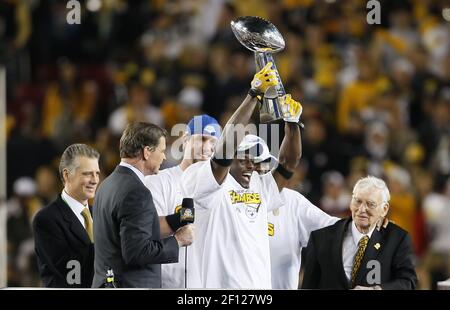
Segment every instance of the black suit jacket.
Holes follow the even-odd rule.
[[[367,263],[372,260],[380,262],[381,281],[380,286],[384,289],[412,289],[416,287],[417,279],[413,263],[413,253],[411,240],[407,232],[390,222],[386,229],[374,230],[368,244],[359,270],[355,281],[356,285],[372,286],[376,284],[368,284],[366,277],[371,270],[375,270],[373,265]],[[332,225],[312,232],[309,241],[306,251],[305,270],[302,288],[313,289],[351,289],[350,285],[347,280],[343,266],[342,253],[342,246],[345,234],[352,219],[351,218],[341,220]],[[369,278],[373,278],[370,273]]]
[[[46,287],[91,287],[93,276],[94,252],[94,246],[91,242],[85,229],[68,205],[62,199],[60,194],[57,199],[41,210],[36,215],[33,221],[33,226],[35,243],[35,247],[40,275],[43,282]],[[67,280],[68,272],[70,279],[76,279],[77,265],[68,262],[75,260],[80,263],[80,283],[69,284]]]
[[[155,288],[161,287],[161,264],[178,262],[179,248],[177,241],[173,236],[164,239],[160,238],[159,218],[153,202],[151,193],[131,169],[121,166],[117,166],[114,172],[101,183],[95,197],[94,207],[95,273],[92,287],[100,287],[104,284],[107,268],[112,268],[116,279],[121,287],[132,287]]]

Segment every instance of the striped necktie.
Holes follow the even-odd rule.
[[[351,275],[351,279],[352,287],[354,287],[355,283],[356,275],[360,267],[369,239],[370,238],[366,235],[367,236],[362,237],[359,242],[358,245],[358,249],[354,259]]]

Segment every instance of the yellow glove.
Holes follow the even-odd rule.
[[[283,115],[283,120],[286,122],[291,122],[298,123],[303,110],[303,108],[301,104],[293,99],[292,99],[290,94],[286,94],[285,96],[280,97],[280,102]]]
[[[269,62],[258,72],[255,74],[253,79],[251,83],[251,92],[255,94],[262,95],[266,92],[269,87],[273,86],[278,85],[278,81],[277,76],[275,72],[275,70],[271,69],[272,65],[272,62]]]

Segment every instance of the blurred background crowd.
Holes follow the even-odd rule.
[[[391,192],[390,218],[410,233],[414,242],[420,289],[436,288],[436,281],[448,279],[450,272],[450,3],[438,0],[381,1],[381,25],[369,25],[366,20],[366,0],[132,0],[81,0],[81,24],[69,25],[66,20],[68,0],[1,0],[0,5],[0,65],[7,69],[7,190],[8,286],[39,286],[30,222],[36,212],[55,198],[62,188],[57,171],[60,153],[71,143],[87,143],[99,150],[102,176],[107,176],[119,161],[118,140],[126,123],[132,121],[149,121],[170,130],[174,124],[185,123],[195,114],[207,113],[217,118],[223,125],[245,96],[255,70],[253,53],[238,43],[230,28],[230,20],[243,15],[261,16],[273,22],[286,39],[286,49],[274,56],[285,87],[304,106],[303,157],[291,185],[328,214],[347,217],[352,187],[357,179],[369,173],[385,179]],[[175,165],[176,161],[169,158],[164,165]]]

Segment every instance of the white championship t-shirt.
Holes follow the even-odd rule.
[[[183,198],[181,194],[180,183],[183,172],[179,165],[163,170],[156,175],[152,175],[145,177],[145,184],[151,192],[154,204],[159,216],[164,216],[174,214],[181,206]],[[185,249],[181,248],[179,252],[179,259],[178,263],[166,264],[161,265],[162,288],[185,288]]]
[[[272,288],[277,289],[298,289],[299,274],[301,263],[301,249],[307,245],[311,232],[318,229],[334,224],[340,218],[332,217],[315,206],[302,195],[296,191],[285,188],[280,192],[285,204],[280,208],[270,211],[268,215],[270,248],[272,271]]]
[[[193,197],[196,215],[195,222],[196,229],[194,241],[192,247],[195,253],[193,258],[188,254],[188,267],[197,271],[203,288],[250,288],[267,289],[271,288],[271,272],[269,243],[267,231],[267,212],[269,206],[279,206],[283,203],[276,183],[271,173],[260,177],[255,171],[252,175],[249,188],[245,190],[229,173],[221,186],[218,184],[213,175],[210,160],[192,165],[182,175],[182,190],[184,197]]]

